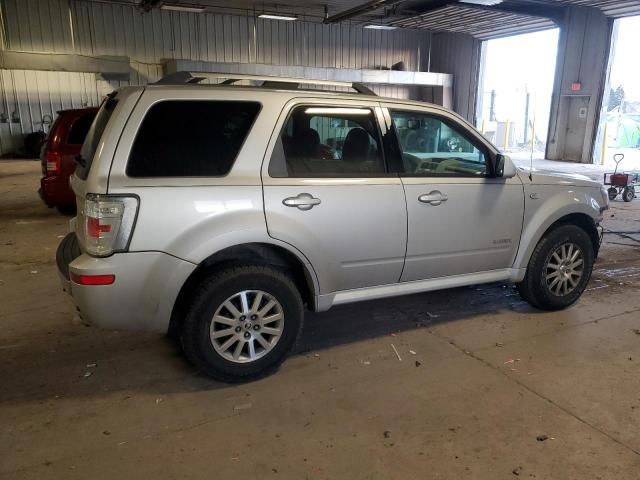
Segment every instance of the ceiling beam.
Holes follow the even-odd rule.
[[[337,14],[325,18],[324,23],[328,24],[333,23],[337,23],[385,7],[389,7],[399,3],[404,0],[374,0],[343,11]]]
[[[425,14],[445,7],[449,5],[459,3],[455,0],[430,0],[428,1],[414,1],[404,2],[396,7],[393,12],[395,15],[411,15],[416,16]]]
[[[325,18],[324,23],[337,23],[383,8],[390,7],[391,9],[388,13],[395,16],[414,16],[423,15],[451,5],[488,11],[494,11],[549,19],[557,23],[561,23],[565,16],[566,6],[544,0],[504,0],[502,3],[490,6],[463,2],[459,0],[373,0]]]
[[[565,17],[566,5],[553,5],[546,2],[541,2],[526,0],[505,0],[504,2],[492,6],[488,6],[476,4],[459,2],[454,2],[460,6],[482,10],[491,11],[497,11],[501,12],[549,19],[557,23],[562,22]]]

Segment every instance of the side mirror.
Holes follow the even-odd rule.
[[[496,165],[495,172],[497,177],[504,178],[511,178],[516,176],[516,170],[515,166],[509,156],[501,154],[496,155]]]

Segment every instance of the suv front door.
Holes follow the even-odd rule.
[[[396,152],[395,162],[405,189],[408,214],[408,239],[406,259],[401,281],[410,281],[510,268],[518,248],[522,226],[524,205],[523,186],[517,176],[513,178],[496,178],[492,175],[495,152],[473,131],[445,110],[387,104],[383,113],[394,134],[391,149]]]
[[[268,148],[262,172],[265,214],[269,235],[294,246],[306,256],[315,269],[322,294],[364,287],[397,283],[402,271],[406,245],[407,215],[403,187],[397,175],[388,173],[382,145],[381,110],[377,102],[331,101],[313,98],[295,100],[286,106],[279,120]]]

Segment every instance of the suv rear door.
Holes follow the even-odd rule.
[[[262,172],[266,221],[270,236],[293,245],[307,257],[317,273],[321,294],[350,289],[396,283],[400,277],[405,257],[407,218],[403,187],[397,175],[388,172],[382,145],[386,130],[380,130],[381,109],[376,101],[332,101],[328,99],[309,98],[295,100],[286,105],[278,121],[268,148]]]
[[[493,178],[493,164],[497,152],[473,130],[447,111],[441,109],[419,106],[384,104],[384,115],[393,132],[398,170],[405,188],[408,214],[408,238],[406,260],[401,281],[410,281],[510,268],[513,263],[519,243],[522,228],[524,204],[523,187],[519,178]]]

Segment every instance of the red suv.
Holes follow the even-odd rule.
[[[75,158],[80,152],[81,147],[98,110],[95,106],[88,108],[64,110],[57,112],[58,116],[52,126],[47,139],[42,148],[40,156],[43,176],[41,180],[40,196],[48,207],[57,207],[62,213],[71,212],[75,209],[75,198],[69,184],[69,179],[75,168]]]

